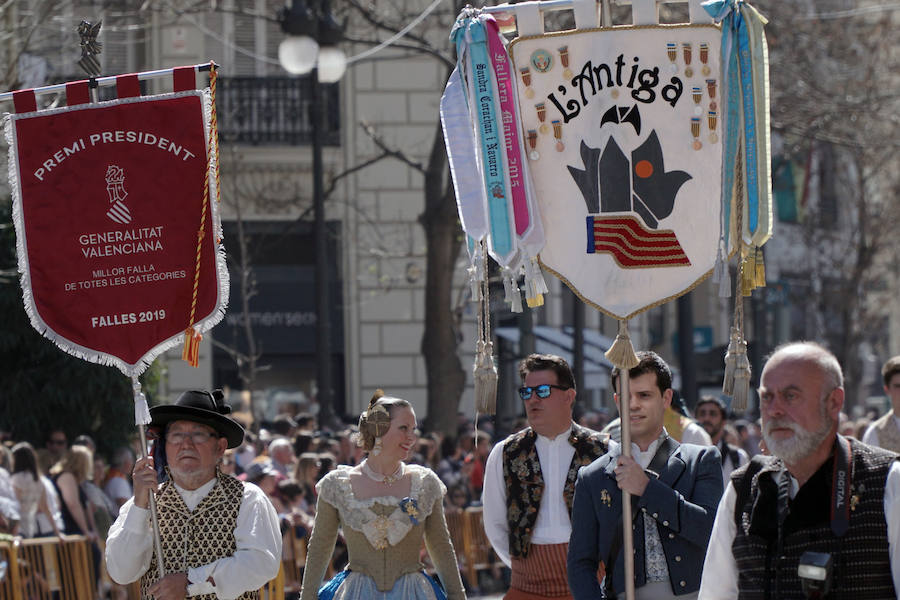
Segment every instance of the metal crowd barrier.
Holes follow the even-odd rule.
[[[57,537],[33,538],[16,538],[0,540],[0,600],[91,600],[98,597],[94,576],[93,562],[89,542],[85,536],[67,536],[63,544]],[[283,600],[285,592],[285,569],[283,564],[277,576],[260,589],[260,600]],[[126,586],[129,599],[140,597],[139,584],[135,582]]]
[[[88,539],[83,536],[67,536],[64,544],[56,537],[20,539],[0,542],[0,563],[6,562],[6,573],[0,582],[0,598],[12,600],[81,600],[95,598],[97,594],[94,583],[92,558]]]

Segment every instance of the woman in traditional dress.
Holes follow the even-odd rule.
[[[465,595],[443,511],[443,499],[446,489],[434,472],[422,466],[404,464],[417,440],[415,413],[408,401],[387,396],[378,390],[359,420],[359,443],[367,453],[366,459],[357,466],[340,466],[326,475],[317,485],[318,495],[315,523],[309,545],[300,600],[344,600],[364,598],[368,600],[465,600]],[[349,550],[349,566],[320,588],[327,565],[331,558],[340,526]],[[425,573],[419,560],[423,537],[425,544],[443,587]]]

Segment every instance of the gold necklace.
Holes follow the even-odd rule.
[[[390,475],[386,475],[376,472],[368,465],[368,461],[364,461],[361,466],[361,469],[364,474],[371,479],[377,482],[383,483],[388,486],[391,486],[403,477],[403,463],[401,462],[395,472]]]

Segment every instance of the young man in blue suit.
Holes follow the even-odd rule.
[[[609,452],[580,471],[576,482],[572,522],[579,524],[572,529],[567,558],[569,584],[574,600],[595,600],[624,594],[624,559],[622,543],[622,490],[632,494],[636,599],[696,598],[705,554],[723,485],[720,454],[715,447],[680,444],[668,436],[663,426],[664,414],[672,399],[671,372],[667,364],[654,352],[638,352],[639,364],[628,371],[632,457],[621,456],[621,447],[611,445]],[[606,578],[602,583],[597,579],[600,562],[605,566]],[[614,386],[620,373],[615,368],[613,378]]]

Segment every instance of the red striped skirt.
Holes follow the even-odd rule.
[[[531,544],[527,558],[511,558],[511,586],[509,592],[505,595],[505,600],[534,600],[547,597],[563,599],[570,599],[571,595],[568,584],[567,577],[566,560],[568,543],[558,544]]]

